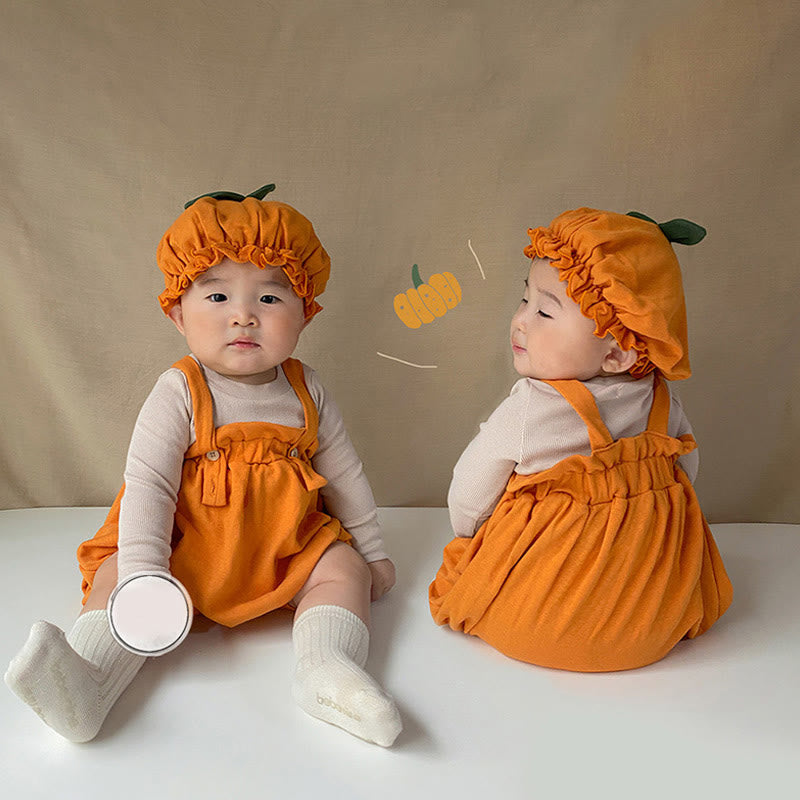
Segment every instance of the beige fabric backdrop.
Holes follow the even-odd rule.
[[[306,332],[297,355],[316,367],[342,409],[381,505],[443,505],[453,465],[464,446],[514,382],[506,335],[525,272],[526,229],[578,204],[644,212],[660,220],[683,215],[707,225],[709,236],[698,248],[678,248],[685,275],[695,374],[681,389],[702,450],[698,493],[711,521],[746,520],[800,522],[797,314],[798,288],[798,57],[800,7],[795,0],[437,0],[293,0],[289,2],[179,0],[169,3],[111,0],[5,0],[0,35],[2,225],[0,507],[110,504],[119,485],[128,439],[140,404],[159,373],[185,352],[182,340],[160,313],[154,251],[161,232],[191,196],[218,188],[247,192],[271,180],[278,184],[277,196],[309,214],[334,261],[324,311]],[[462,284],[463,302],[436,322],[412,331],[393,314],[392,298],[409,287],[414,262],[424,276],[449,269]],[[437,369],[420,369],[382,358],[378,352]]]

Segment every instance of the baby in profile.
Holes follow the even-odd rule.
[[[704,228],[682,219],[659,225],[641,213],[622,214],[582,208],[562,213],[547,226],[529,230],[531,244],[524,250],[530,261],[523,298],[511,321],[510,342],[514,366],[521,377],[456,463],[448,500],[455,538],[444,548],[443,562],[428,592],[434,621],[481,638],[510,657],[546,667],[588,672],[633,669],[663,658],[680,640],[704,634],[725,611],[733,598],[731,585],[692,485],[699,466],[690,424],[670,383],[690,376],[685,306],[680,268],[671,243],[695,244],[705,236]]]

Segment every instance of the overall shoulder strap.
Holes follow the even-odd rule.
[[[647,430],[658,433],[666,435],[668,431],[669,416],[671,403],[669,390],[666,383],[660,374],[656,373],[654,379],[653,396],[653,400],[648,420]]]
[[[554,381],[544,381],[562,395],[586,424],[592,450],[592,452],[613,443],[614,440],[602,419],[594,397],[591,392],[580,380],[556,380]]]
[[[187,355],[172,366],[181,370],[186,377],[192,399],[195,427],[195,435],[197,443],[203,450],[211,451],[216,449],[216,440],[213,422],[213,401],[201,369],[199,365],[195,359]]]
[[[305,449],[317,441],[319,418],[318,410],[305,383],[303,363],[296,359],[290,358],[283,362],[281,366],[290,384],[301,402],[304,411],[305,425],[305,430],[298,444]]]

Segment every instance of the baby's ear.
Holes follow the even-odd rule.
[[[630,370],[634,365],[638,359],[639,355],[635,349],[623,350],[619,344],[611,337],[611,344],[610,349],[603,361],[602,368],[604,372],[614,374],[621,374]]]
[[[184,336],[184,328],[181,304],[179,302],[169,310],[168,315],[180,333]]]

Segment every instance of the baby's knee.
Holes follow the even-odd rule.
[[[371,580],[369,568],[363,558],[350,546],[341,542],[336,542],[323,555],[318,564],[322,579],[346,581],[350,583],[369,584]]]

